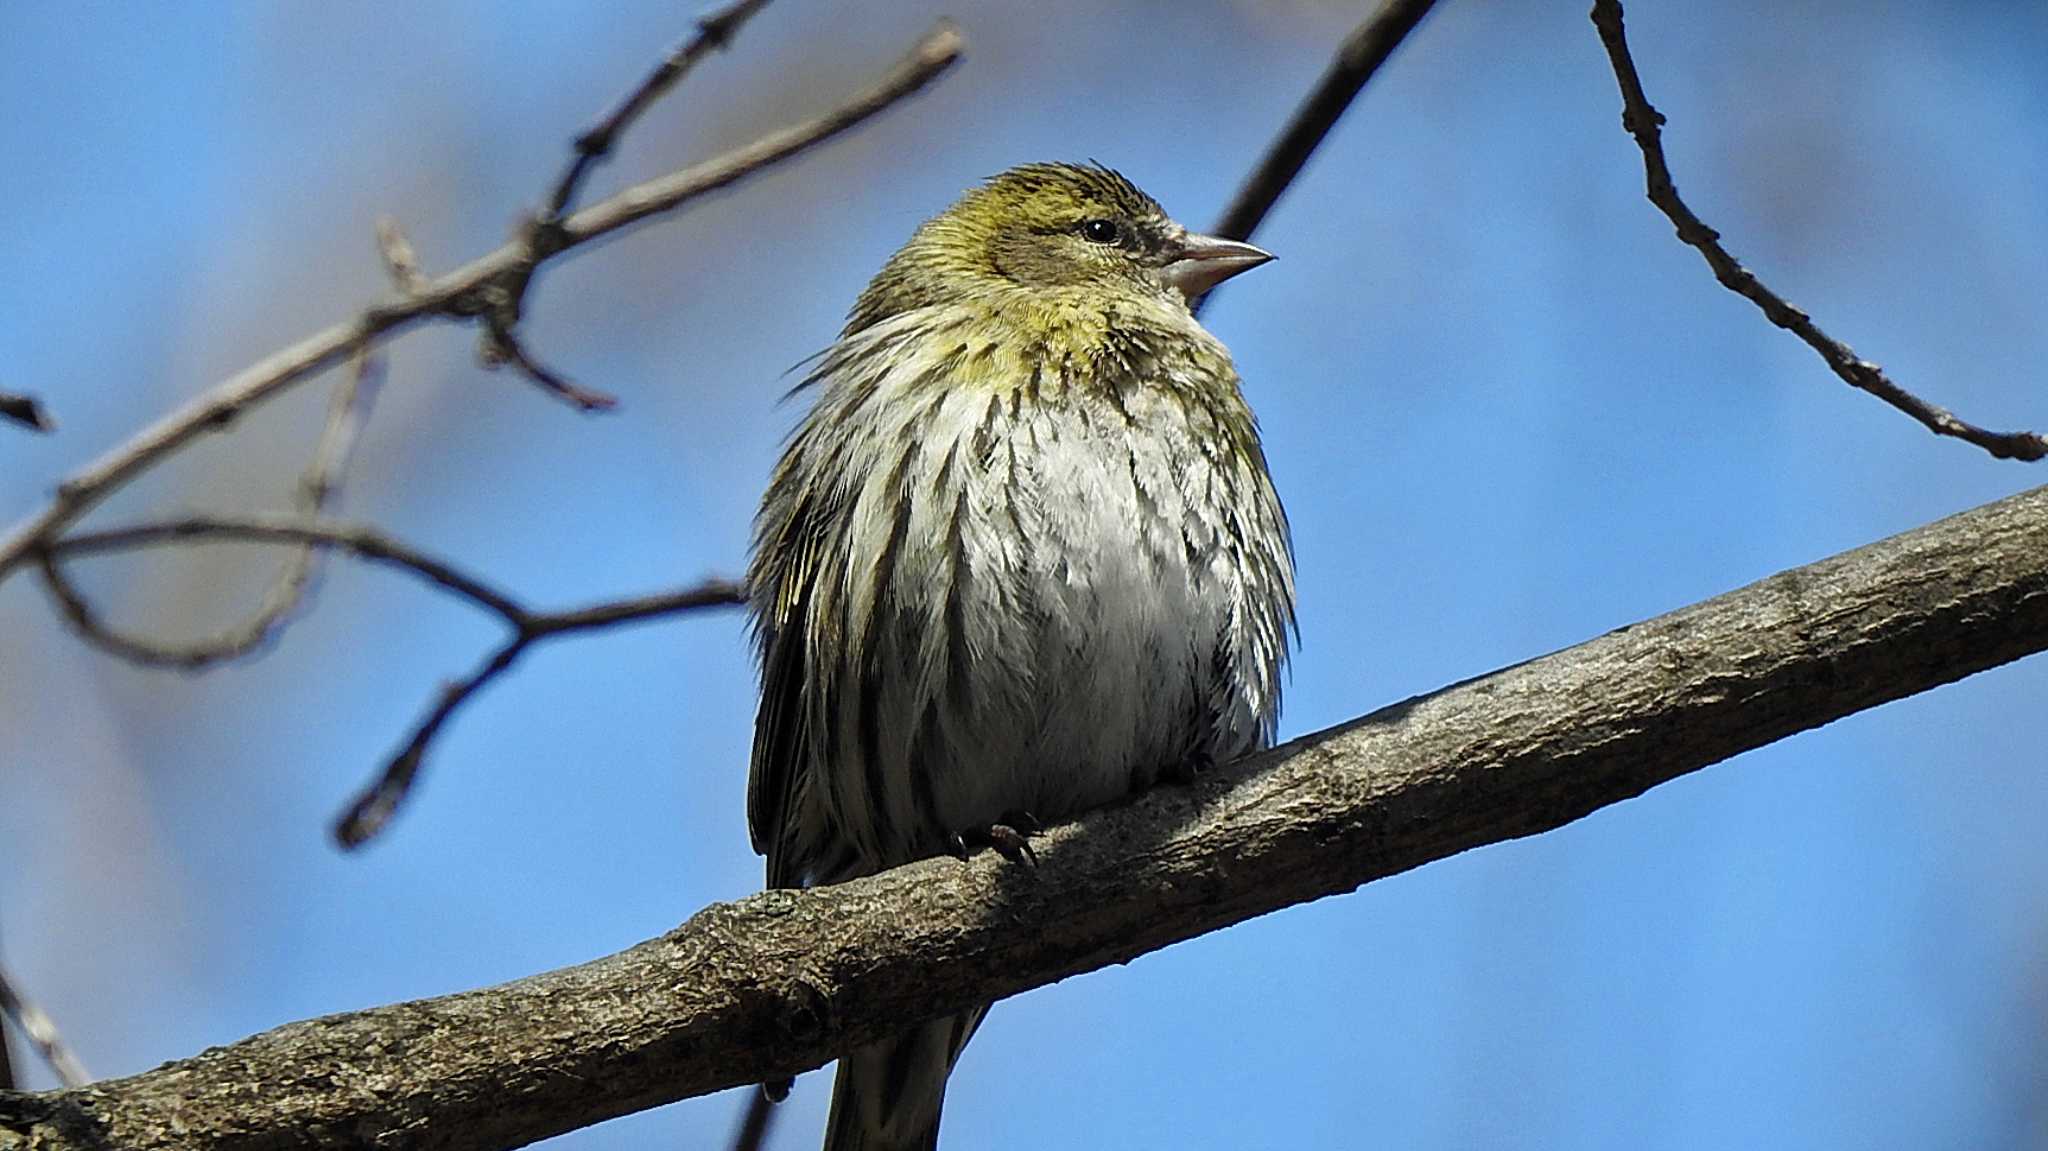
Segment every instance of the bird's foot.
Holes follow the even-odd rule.
[[[950,843],[953,854],[964,861],[968,859],[973,848],[986,846],[992,848],[1012,863],[1027,861],[1035,867],[1038,861],[1028,838],[1042,831],[1041,823],[1027,811],[1018,810],[1004,814],[998,821],[986,827],[971,829],[955,834]]]
[[[1161,781],[1181,785],[1193,784],[1200,775],[1213,769],[1216,765],[1214,757],[1206,750],[1197,750],[1189,753],[1180,760],[1164,769],[1160,774]]]
[[[760,1088],[761,1092],[766,1101],[772,1104],[778,1104],[784,1101],[790,1093],[793,1086],[793,1079],[785,1078],[761,1083]]]

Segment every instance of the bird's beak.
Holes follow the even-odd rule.
[[[1164,281],[1192,301],[1227,279],[1275,259],[1272,254],[1248,243],[1198,234],[1188,233],[1181,241],[1175,257],[1160,270]]]

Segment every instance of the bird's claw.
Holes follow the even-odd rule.
[[[1043,830],[1040,822],[1026,810],[1007,813],[993,824],[952,835],[949,844],[950,852],[963,861],[969,859],[973,847],[988,846],[1012,863],[1028,861],[1034,867],[1039,862],[1029,840],[1030,836]]]
[[[1026,833],[1006,824],[998,823],[990,826],[988,833],[991,846],[1013,864],[1027,860],[1035,867],[1038,861]]]

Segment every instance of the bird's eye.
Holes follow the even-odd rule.
[[[1121,230],[1115,221],[1104,219],[1089,219],[1081,225],[1081,233],[1086,240],[1099,244],[1115,244],[1121,239]]]

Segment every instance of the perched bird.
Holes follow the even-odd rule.
[[[1097,165],[1031,164],[999,174],[923,225],[862,292],[841,335],[804,383],[817,397],[779,460],[756,521],[748,588],[763,683],[749,781],[749,830],[773,888],[834,883],[981,842],[1017,855],[1034,828],[1271,742],[1294,609],[1289,530],[1229,353],[1191,315],[1190,302],[1224,279],[1272,259],[1252,245],[1190,233],[1122,175]],[[934,1149],[947,1074],[986,1011],[984,1006],[841,1056],[825,1143],[827,1151],[927,1151]]]

